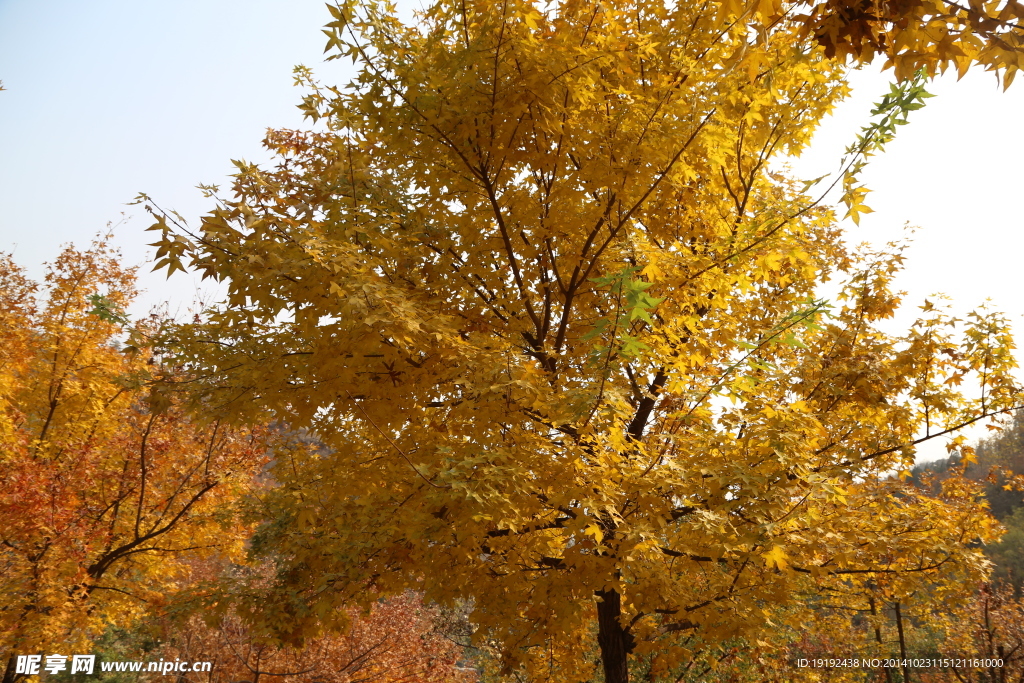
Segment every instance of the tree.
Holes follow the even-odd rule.
[[[123,310],[134,294],[134,270],[120,265],[118,256],[101,241],[85,252],[67,246],[47,272],[44,288],[28,280],[8,256],[0,259],[0,566],[0,650],[9,655],[4,682],[17,680],[14,654],[87,652],[88,644],[111,622],[126,626],[146,610],[160,605],[177,587],[186,559],[211,553],[237,553],[248,529],[233,512],[233,502],[250,489],[252,479],[266,462],[273,435],[264,427],[232,428],[216,423],[200,425],[186,416],[172,398],[149,390],[148,383],[167,368],[140,342],[155,329],[145,323],[128,336],[140,345],[121,347]]]
[[[573,681],[591,677],[585,654],[594,630],[606,683],[626,682],[631,658],[652,656],[663,671],[688,658],[688,637],[714,642],[764,626],[771,604],[793,602],[807,581],[890,574],[934,583],[982,574],[987,565],[972,540],[991,536],[995,524],[972,502],[961,512],[886,481],[912,464],[915,444],[1017,406],[1012,341],[1000,316],[978,314],[963,323],[927,304],[920,320],[900,337],[879,330],[901,302],[888,286],[902,259],[900,244],[881,251],[847,249],[830,211],[768,164],[781,151],[797,152],[845,89],[841,69],[808,39],[803,22],[786,16],[756,31],[709,3],[569,1],[547,9],[525,0],[500,3],[442,0],[406,27],[381,3],[343,3],[332,8],[328,49],[360,65],[348,88],[319,86],[304,68],[297,75],[313,89],[302,106],[326,131],[273,131],[265,141],[279,162],[267,170],[243,163],[232,192],[196,231],[155,207],[159,267],[194,269],[225,284],[228,299],[198,323],[177,327],[166,341],[207,413],[241,421],[265,414],[316,433],[328,450],[278,458],[265,523],[253,545],[282,557],[276,589],[260,599],[264,621],[284,638],[299,643],[331,606],[419,589],[432,602],[470,601],[477,640],[498,643],[507,667]],[[924,96],[918,79],[895,87],[846,161],[846,201],[854,216],[862,204],[854,173]],[[817,286],[836,277],[843,283],[837,305],[814,299]],[[949,447],[971,455],[960,436]]]
[[[894,660],[898,665],[885,667],[876,672],[878,681],[952,680],[952,674],[940,676],[936,666],[915,667],[912,660],[938,659],[956,652],[968,652],[956,646],[964,641],[953,630],[964,623],[959,607],[973,602],[983,571],[954,577],[946,576],[940,581],[909,572],[888,573],[866,573],[821,583],[805,600],[813,616],[802,624],[802,641],[796,656],[807,658],[854,657],[860,659]],[[999,536],[983,502],[983,486],[959,475],[941,481],[934,496],[909,483],[899,484],[905,497],[916,498],[926,506],[941,501],[946,513],[973,516],[986,531],[976,538],[979,543],[990,543]],[[908,562],[901,545],[889,548],[885,561],[896,564]],[[862,680],[859,673],[850,680]]]
[[[868,61],[876,56],[885,56],[885,67],[893,67],[898,77],[905,78],[921,67],[933,74],[954,65],[961,78],[972,65],[982,65],[991,70],[1000,71],[1004,87],[1009,87],[1020,67],[1024,46],[1024,5],[1015,1],[1003,3],[964,3],[944,0],[912,0],[908,2],[887,2],[856,0],[828,0],[824,2],[784,2],[777,0],[765,7],[765,3],[728,2],[723,4],[738,16],[752,17],[764,26],[791,12],[803,23],[805,33],[814,36],[830,56]]]
[[[1008,681],[1024,679],[1024,604],[1019,597],[1014,597],[1012,589],[1008,584],[992,585],[987,584],[980,587],[971,600],[963,603],[948,616],[944,624],[947,635],[944,652],[947,656],[952,653],[962,654],[976,662],[973,667],[961,662],[951,668],[953,675],[948,680],[969,683],[988,681]],[[1001,664],[995,664],[995,660],[1002,660]]]
[[[245,567],[207,561],[192,563],[191,588],[169,613],[180,617],[150,621],[147,629],[159,632],[162,644],[150,659],[212,662],[211,672],[177,674],[179,683],[206,683],[289,679],[330,683],[391,683],[407,680],[428,683],[475,680],[473,669],[458,666],[464,649],[437,628],[439,620],[438,609],[425,606],[418,596],[408,593],[375,604],[364,615],[351,608],[343,610],[349,625],[345,633],[327,632],[310,639],[300,647],[283,646],[244,622],[240,615],[230,610],[211,613],[194,612],[188,608],[196,596],[227,580],[247,590],[257,590],[273,572],[270,564]]]

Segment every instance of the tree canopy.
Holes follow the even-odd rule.
[[[214,422],[200,425],[188,417],[171,397],[163,397],[146,386],[161,370],[150,348],[119,348],[121,311],[135,293],[135,275],[105,243],[83,252],[68,246],[49,268],[44,287],[29,280],[7,255],[0,257],[0,635],[7,681],[15,680],[14,655],[49,647],[84,647],[114,620],[124,625],[174,592],[189,558],[214,553],[237,555],[248,529],[231,510],[266,461],[273,435],[263,426],[234,429]]]
[[[48,269],[45,283],[32,283],[7,255],[0,255],[0,624],[4,683],[26,679],[16,666],[17,655],[94,652],[102,659],[137,659],[141,652],[214,663],[215,671],[201,672],[202,680],[227,681],[297,672],[329,681],[453,680],[461,650],[434,629],[435,609],[423,607],[418,596],[409,593],[378,605],[366,616],[347,609],[352,634],[328,634],[303,649],[283,649],[264,634],[243,626],[233,612],[216,619],[190,609],[197,596],[240,575],[258,584],[268,565],[243,567],[241,550],[254,528],[242,510],[257,504],[259,491],[268,485],[263,469],[272,455],[308,448],[307,441],[265,424],[237,428],[216,420],[200,422],[184,413],[176,395],[161,392],[160,376],[175,373],[147,343],[159,331],[159,318],[130,325],[124,312],[135,292],[135,271],[120,264],[119,255],[101,241],[85,251],[68,246]]]
[[[340,3],[327,30],[332,56],[353,58],[359,73],[347,87],[321,86],[305,68],[297,76],[312,89],[302,106],[321,132],[272,131],[265,140],[278,162],[266,168],[243,164],[232,192],[195,230],[156,208],[159,268],[194,269],[225,284],[228,299],[197,322],[175,327],[164,341],[205,415],[231,421],[274,419],[315,432],[325,448],[279,456],[254,552],[274,557],[280,569],[275,588],[259,598],[263,620],[286,641],[298,642],[342,617],[336,607],[415,589],[439,604],[469,601],[477,642],[496,646],[507,666],[575,681],[591,676],[585,654],[595,633],[606,683],[627,681],[630,658],[650,656],[652,671],[673,672],[703,643],[757,630],[806,587],[888,576],[896,591],[952,591],[988,566],[974,541],[993,539],[997,530],[970,483],[953,480],[934,498],[890,478],[912,465],[915,445],[1019,405],[1012,340],[1001,316],[980,313],[963,322],[927,305],[912,328],[896,336],[881,327],[901,303],[890,287],[903,247],[852,249],[844,243],[833,212],[770,164],[778,155],[805,147],[815,126],[847,91],[836,55],[881,51],[889,39],[855,32],[840,8],[813,19],[767,7],[746,10],[708,3],[496,2],[439,0],[406,26],[386,3]],[[882,118],[852,147],[842,180],[851,214],[861,205],[855,170],[922,98],[919,79],[896,87],[877,112]],[[897,39],[896,67],[942,66],[942,56],[916,55]],[[815,297],[828,280],[841,292],[833,304]],[[960,436],[950,446],[971,455]]]
[[[875,0],[829,0],[822,2],[723,3],[723,12],[731,11],[737,17],[758,16],[764,26],[790,15],[803,24],[805,33],[813,36],[825,49],[828,55],[863,62],[882,56],[886,67],[893,67],[898,78],[905,78],[921,67],[932,74],[954,67],[961,77],[973,65],[1000,72],[1004,87],[1008,87],[1024,62],[1024,5],[1014,0],[1007,2],[951,2],[944,0],[911,0],[907,2],[887,2]]]

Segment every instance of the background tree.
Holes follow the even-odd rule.
[[[773,605],[795,601],[802,579],[892,574],[935,583],[983,573],[986,562],[972,542],[995,531],[976,504],[927,499],[886,479],[912,465],[915,445],[1016,406],[1011,338],[1001,317],[977,314],[963,324],[930,307],[907,333],[895,337],[878,329],[900,303],[888,286],[902,259],[899,244],[877,252],[847,250],[829,212],[767,164],[777,153],[800,151],[817,122],[846,91],[840,71],[810,39],[798,17],[784,16],[757,31],[713,4],[561,2],[556,8],[512,0],[506,3],[441,1],[424,11],[417,26],[403,26],[383,3],[342,3],[332,9],[329,50],[357,61],[360,73],[347,88],[320,87],[300,68],[312,91],[302,106],[326,133],[271,132],[266,144],[279,156],[275,168],[243,166],[233,190],[196,232],[157,210],[159,267],[195,269],[227,286],[228,300],[199,323],[177,327],[167,340],[209,413],[241,421],[265,414],[314,431],[331,450],[278,458],[266,523],[253,546],[284,558],[276,589],[260,599],[266,624],[294,643],[312,635],[332,606],[416,589],[441,605],[468,599],[478,638],[499,642],[506,667],[571,680],[592,676],[585,654],[593,626],[606,682],[626,681],[631,657],[657,657],[651,666],[670,669],[690,655],[673,637],[721,640],[759,629]],[[847,159],[845,200],[855,216],[863,193],[851,180],[866,153],[877,149],[923,97],[919,80],[895,88]],[[842,282],[837,306],[813,299],[818,284],[837,276]]]
[[[988,681],[1012,681],[1024,679],[1024,606],[1019,597],[1015,597],[1010,584],[982,585],[970,601],[960,604],[939,623],[946,628],[946,637],[942,646],[944,654],[963,653],[972,659],[989,660],[1002,660],[1002,666],[954,667],[947,675],[947,680],[968,683]]]
[[[15,680],[14,654],[88,652],[90,642],[113,622],[125,627],[147,609],[159,605],[179,586],[185,559],[209,553],[236,554],[249,530],[233,512],[233,503],[250,489],[252,479],[267,461],[267,450],[274,441],[265,427],[229,428],[216,422],[199,426],[171,400],[150,391],[146,383],[165,369],[148,348],[122,346],[121,312],[134,295],[134,270],[120,265],[118,255],[100,241],[85,252],[68,246],[48,269],[44,286],[29,281],[8,256],[0,259],[0,570],[0,648],[8,657],[4,682]]]
[[[476,679],[475,670],[460,664],[464,649],[440,629],[439,613],[436,608],[426,606],[418,596],[408,593],[372,605],[366,614],[350,608],[343,611],[349,626],[344,633],[325,632],[304,642],[301,647],[283,646],[244,622],[238,614],[230,610],[213,614],[189,611],[187,599],[172,610],[185,618],[150,621],[148,629],[159,633],[161,644],[151,655],[150,659],[212,662],[211,672],[178,674],[179,683],[228,683],[238,681],[282,680],[313,681],[324,683],[392,683],[409,680],[425,683],[470,682]],[[259,588],[272,573],[270,565],[243,567],[210,561],[192,564],[192,591],[203,592],[203,583],[229,580],[249,591]]]

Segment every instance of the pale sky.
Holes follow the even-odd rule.
[[[84,245],[110,222],[120,222],[114,239],[130,263],[143,263],[148,257],[147,217],[139,207],[125,206],[140,190],[194,221],[211,205],[194,188],[197,183],[226,184],[232,159],[264,160],[260,142],[266,127],[304,127],[297,105],[302,92],[292,86],[291,67],[302,62],[331,84],[346,81],[351,67],[341,61],[322,64],[323,37],[319,28],[330,19],[321,0],[51,0],[0,0],[0,77],[7,91],[0,93],[0,251],[8,251],[37,278],[66,241]],[[867,202],[875,211],[849,230],[850,239],[883,242],[900,237],[905,222],[921,227],[898,285],[908,292],[906,322],[924,298],[941,291],[954,299],[957,311],[966,312],[985,301],[1011,315],[1024,336],[1024,209],[1024,82],[1002,93],[991,74],[973,73],[961,81],[944,77],[929,88],[937,95],[903,127],[885,155],[874,158],[863,178],[873,190]],[[854,75],[855,92],[818,133],[813,150],[792,164],[797,175],[811,179],[834,169],[842,151],[867,121],[871,104],[887,91],[888,75],[865,72]],[[145,274],[141,280],[146,292],[135,313],[170,300],[172,311],[186,308],[196,294],[192,277]],[[944,455],[939,445],[921,450],[924,460]]]

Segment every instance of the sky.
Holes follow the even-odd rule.
[[[328,84],[346,82],[352,67],[344,61],[322,62],[324,39],[319,28],[330,19],[322,0],[50,0],[0,0],[0,77],[7,91],[0,92],[0,246],[37,279],[67,241],[83,247],[109,224],[116,224],[114,240],[128,263],[145,264],[150,252],[147,214],[128,203],[141,191],[194,222],[211,204],[194,187],[200,183],[227,184],[233,158],[259,162],[267,158],[260,142],[267,127],[305,127],[296,105],[303,93],[292,85],[292,67],[304,63]],[[961,315],[984,303],[1008,314],[1024,335],[1024,209],[1024,82],[1003,93],[992,74],[970,73],[961,81],[945,76],[928,86],[935,95],[863,174],[873,212],[848,229],[849,240],[882,243],[903,237],[905,224],[919,227],[898,286],[907,292],[907,307],[894,324],[906,326],[923,299],[944,292]],[[822,126],[810,151],[790,162],[796,175],[812,179],[835,169],[842,151],[867,121],[871,105],[888,90],[889,75],[870,68],[852,75],[854,93]],[[144,266],[137,314],[166,301],[172,313],[188,308],[200,284],[189,274],[167,279]],[[943,456],[941,443],[922,448],[919,460]]]

